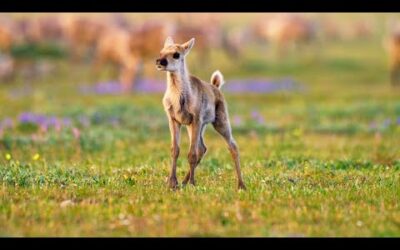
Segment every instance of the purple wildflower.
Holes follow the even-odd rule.
[[[44,124],[46,122],[47,118],[46,116],[42,115],[35,115],[35,118],[34,119],[35,123],[40,124]]]
[[[119,124],[120,122],[118,118],[117,117],[113,117],[109,119],[109,122],[114,126],[120,125]]]
[[[252,119],[256,120],[259,124],[264,124],[264,122],[265,122],[263,117],[257,110],[253,110],[251,113],[251,115]]]
[[[253,119],[257,119],[260,114],[259,113],[257,110],[253,110],[251,113],[251,115]]]
[[[135,90],[139,92],[152,93],[161,93],[165,91],[166,87],[165,81],[158,80],[154,79],[140,79],[135,85]]]
[[[117,82],[105,82],[103,83],[99,83],[95,88],[95,92],[98,94],[118,94],[123,92],[123,88],[121,83]]]
[[[63,118],[62,120],[62,124],[66,127],[67,127],[71,126],[72,122],[70,118]]]
[[[242,93],[246,92],[255,93],[270,93],[282,91],[304,91],[304,86],[289,78],[285,78],[280,80],[256,79],[246,79],[230,80],[228,84],[224,85],[224,90],[235,93]],[[120,94],[124,92],[122,85],[117,81],[110,81],[108,82],[101,82],[94,85],[80,86],[81,93],[86,94],[91,93],[103,95],[106,94]],[[165,80],[161,80],[148,78],[140,79],[133,85],[135,91],[147,93],[161,93],[165,91],[166,87]]]
[[[8,118],[3,119],[0,124],[0,128],[1,127],[5,129],[14,127],[13,126],[13,121],[12,119],[7,117]]]
[[[386,128],[390,126],[391,124],[391,120],[389,117],[387,120],[386,118],[383,122],[383,128]]]
[[[33,113],[27,112],[23,113],[19,116],[19,121],[22,123],[33,123],[35,118]]]
[[[22,123],[33,123],[38,125],[45,124],[47,119],[47,118],[45,115],[37,114],[30,112],[23,112],[19,117],[19,121]]]
[[[81,93],[87,94],[91,94],[91,93],[104,95],[105,94],[119,94],[123,92],[122,86],[120,83],[111,81],[109,82],[101,82],[93,86],[80,86],[80,89]]]
[[[90,125],[90,119],[86,116],[82,116],[84,115],[80,116],[79,115],[78,121],[79,119],[80,124],[85,127],[91,126]]]
[[[164,92],[166,87],[165,82],[166,81],[161,81],[153,79],[139,79],[134,85],[135,91],[140,92],[153,93],[157,93]],[[99,94],[119,94],[124,92],[124,90],[122,86],[119,82],[115,81],[110,81],[112,82],[102,82],[95,85],[93,89],[89,88],[83,89],[84,91]]]
[[[41,132],[47,132],[49,128],[53,128],[58,132],[60,132],[63,127],[71,127],[72,125],[72,121],[70,118],[66,117],[62,118],[58,118],[55,116],[49,116],[41,114],[37,114],[30,112],[24,112],[19,115],[18,119],[20,123],[31,123],[35,124],[39,127]]]
[[[274,81],[263,79],[245,79],[241,80],[232,80],[224,87],[226,91],[240,93],[248,92],[257,93],[269,93],[283,91],[298,91],[304,89],[300,85],[292,80],[288,79],[284,79],[279,81]]]
[[[50,128],[50,126],[52,127],[56,127],[57,123],[58,125],[58,121],[57,117],[53,116],[52,116],[48,118],[46,122],[46,123]]]
[[[237,115],[234,115],[233,118],[233,124],[236,126],[240,126],[242,124],[242,120],[241,116]]]

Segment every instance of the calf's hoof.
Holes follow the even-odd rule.
[[[168,183],[168,187],[175,190],[176,189],[178,188],[178,182],[176,178],[169,178]]]
[[[189,180],[189,175],[187,175],[182,182],[182,186],[186,186]]]
[[[247,189],[244,183],[240,182],[238,185],[238,190],[247,190]]]

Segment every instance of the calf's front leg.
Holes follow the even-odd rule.
[[[181,125],[170,117],[169,115],[169,126],[171,134],[171,156],[172,160],[171,165],[171,171],[170,176],[168,180],[168,186],[173,189],[176,189],[178,185],[178,181],[176,175],[176,170],[177,158],[178,160],[180,150],[179,145],[180,131]]]
[[[196,168],[207,151],[207,148],[204,142],[203,135],[205,127],[205,124],[203,124],[201,128],[199,139],[197,157],[197,161]],[[188,180],[189,182],[190,174],[190,170],[189,170],[186,175],[182,183],[183,183],[183,185],[187,184]],[[190,131],[188,127],[188,132],[190,138],[191,135],[191,129]]]

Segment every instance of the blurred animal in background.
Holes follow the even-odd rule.
[[[375,32],[375,25],[374,20],[370,19],[366,20],[363,20],[347,21],[344,27],[342,34],[342,38],[347,41],[360,40],[370,39],[374,36]]]
[[[269,41],[268,33],[269,23],[270,19],[271,21],[271,17],[269,16],[265,16],[267,17],[264,17],[255,21],[251,26],[251,31],[252,37],[254,42],[264,44]]]
[[[222,29],[221,33],[222,37],[222,47],[232,59],[236,59],[243,55],[243,50],[249,41],[246,36],[248,34],[246,29],[241,28],[238,28],[234,29]]]
[[[53,49],[59,45],[63,40],[59,17],[52,15],[42,15],[44,16],[32,17],[25,16],[12,19],[8,22],[11,38],[11,43],[8,50],[8,55],[11,56],[13,76],[17,73],[24,77],[30,79],[48,74],[56,67],[46,60],[50,57],[54,58],[55,54]],[[8,69],[12,67],[5,67]]]
[[[211,36],[208,35],[207,31],[204,27],[200,26],[192,26],[187,24],[181,23],[183,24],[177,24],[173,33],[173,35],[177,41],[186,41],[193,37],[195,37],[197,42],[196,43],[198,50],[198,55],[202,63],[202,64],[206,63],[209,59],[211,51],[213,44],[209,40]]]
[[[137,67],[139,58],[139,55],[135,54],[131,49],[130,44],[130,40],[131,38],[129,32],[123,29],[115,27],[116,28],[110,28],[105,31],[99,39],[96,48],[94,66],[97,73],[102,65],[103,66],[106,63],[110,63],[114,65],[118,68],[119,74],[119,81],[123,86],[125,90],[129,90],[132,84]]]
[[[120,28],[127,29],[128,31],[131,27],[131,23],[130,21],[124,14],[120,13],[112,13],[108,18],[108,23],[109,23]]]
[[[175,23],[163,20],[153,19],[134,24],[120,20],[120,16],[111,17],[118,22],[107,26],[99,37],[96,47],[95,64],[96,72],[105,63],[109,62],[119,66],[119,80],[123,85],[125,90],[131,89],[135,81],[142,75],[147,62],[153,63],[155,55],[159,52],[159,48],[163,43],[165,38],[169,35],[173,35],[180,41],[184,41],[193,37],[197,37],[197,45],[200,50],[198,54],[203,66],[207,65],[212,49],[223,49],[230,56],[234,58],[238,57],[241,51],[242,34],[238,33],[229,32],[223,29],[219,24],[216,19],[201,15],[194,18],[190,15],[181,14],[177,16]]]
[[[74,61],[79,61],[91,56],[91,52],[93,52],[96,47],[96,44],[100,37],[107,27],[106,23],[101,21],[101,19],[97,19],[86,16],[69,15],[64,17],[62,22],[62,26],[63,34],[65,38],[71,54]]]
[[[352,21],[351,20],[347,20],[340,22],[328,16],[324,16],[319,18],[320,30],[322,37],[327,41],[350,41],[366,39],[371,39],[375,35],[376,29],[375,20],[371,19],[364,19]]]
[[[90,62],[97,73],[103,64],[109,63],[117,66],[118,78],[125,89],[131,89],[136,79],[145,74],[149,75],[154,74],[154,70],[149,70],[148,66],[152,64],[166,36],[173,36],[178,41],[183,42],[195,36],[197,48],[193,56],[197,56],[198,62],[193,68],[205,70],[209,67],[215,54],[218,59],[224,54],[230,62],[237,63],[239,58],[243,61],[244,50],[249,43],[255,41],[265,47],[273,47],[282,56],[295,51],[303,51],[304,45],[318,45],[319,35],[323,35],[327,41],[358,39],[367,39],[373,37],[377,31],[374,19],[367,19],[352,21],[343,24],[340,20],[330,16],[313,18],[309,15],[299,14],[263,14],[261,19],[257,20],[251,25],[244,26],[232,25],[226,21],[224,14],[202,13],[182,13],[168,15],[168,18],[162,17],[140,18],[136,16],[129,17],[122,13],[98,14],[74,14],[61,13],[57,14],[23,15],[14,15],[1,14],[0,19],[0,53],[2,53],[2,72],[11,70],[19,72],[21,68],[33,68],[32,72],[37,71],[49,72],[46,64],[55,64],[46,60],[52,57],[61,58],[68,55],[75,62]],[[312,51],[318,56],[317,46],[313,46]],[[395,50],[392,40],[391,51]],[[47,70],[38,70],[42,68]]]
[[[235,30],[234,32],[226,30],[222,25],[220,20],[217,16],[203,13],[201,14],[179,14],[175,20],[173,30],[170,35],[174,36],[179,41],[185,41],[193,37],[196,37],[196,44],[198,51],[197,55],[198,55],[203,66],[209,62],[212,50],[221,49],[232,59],[236,59],[241,54],[244,41],[241,36],[242,34]]]
[[[372,37],[373,37],[375,30],[375,26],[373,22],[373,20],[359,20],[361,21],[356,21],[353,27],[354,32],[354,36],[358,39],[368,39]]]
[[[139,23],[134,23],[129,22],[122,16],[113,15],[111,19],[115,21],[104,28],[98,39],[96,46],[95,61],[95,68],[97,72],[102,64],[109,63],[116,65],[119,69],[119,79],[125,90],[132,89],[134,83],[139,77],[143,75],[145,69],[149,62],[153,63],[155,55],[159,52],[159,48],[163,43],[165,38],[169,35],[175,36],[177,40],[182,41],[188,40],[192,37],[196,37],[199,51],[198,55],[202,63],[203,67],[207,66],[213,49],[223,49],[231,58],[236,58],[240,55],[243,44],[243,34],[239,31],[231,32],[223,29],[216,18],[208,15],[179,14],[174,21],[169,22],[165,20],[152,19]]]
[[[20,65],[24,64],[24,68],[29,68],[25,65],[26,63],[21,61],[14,53],[14,48],[15,48],[28,42],[28,39],[39,38],[33,35],[39,30],[33,28],[29,33],[28,30],[30,29],[24,27],[28,26],[28,20],[22,19],[18,20],[14,20],[8,17],[2,17],[0,21],[0,79],[5,80],[13,78],[18,71],[20,71],[22,67]]]
[[[164,39],[166,37],[168,26],[158,21],[149,21],[137,26],[127,28],[119,26],[109,26],[102,34],[99,39],[96,47],[95,64],[96,71],[98,71],[101,65],[108,63],[112,63],[118,67],[119,75],[119,80],[125,91],[131,90],[136,80],[142,72],[141,71],[145,61],[149,61],[153,62],[153,59],[158,52],[158,50]]]
[[[389,57],[389,63],[390,79],[392,86],[400,86],[400,22],[398,21],[390,20],[388,23],[389,28],[389,32],[388,36],[384,39],[384,45],[386,50],[387,50]]]
[[[60,16],[56,15],[45,15],[47,16],[42,16],[38,18],[38,24],[42,39],[43,39],[47,42],[58,43],[62,43],[64,39],[63,34],[62,20]]]
[[[17,18],[12,21],[12,32],[14,39],[14,45],[17,46],[31,44],[61,43],[64,39],[63,38],[63,34],[60,17],[55,15],[45,15],[47,16],[31,17],[26,16]]]
[[[16,35],[17,39],[16,43],[19,45],[24,44],[38,43],[42,40],[42,36],[38,19],[36,18],[35,18],[24,17],[20,18],[15,21],[16,29]]]
[[[290,48],[295,49],[304,44],[308,44],[317,38],[317,33],[316,24],[312,21],[303,16],[291,14],[283,14],[279,15],[273,16],[257,21],[254,25],[253,31],[258,40],[269,43],[273,46],[275,46],[280,56],[285,55]]]
[[[130,46],[133,51],[140,57],[141,62],[151,60],[151,64],[155,56],[158,52],[158,48],[162,45],[165,38],[167,34],[171,32],[171,26],[169,23],[158,20],[149,20],[137,26],[130,31]]]
[[[15,40],[15,37],[13,33],[13,25],[11,21],[5,18],[1,18],[0,21],[0,53],[10,53],[12,45]]]
[[[0,54],[0,80],[8,80],[12,78],[13,76],[15,65],[14,59],[11,56],[3,54]]]
[[[330,18],[326,17],[322,17],[319,22],[320,24],[322,36],[326,41],[338,41],[343,39],[343,31],[341,28],[340,24],[339,24]]]

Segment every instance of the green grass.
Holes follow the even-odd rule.
[[[46,44],[37,44],[31,43],[33,44],[30,44],[15,46],[12,48],[11,53],[14,58],[29,59],[39,59],[44,58],[61,59],[66,57],[66,51],[59,46],[55,44],[50,43]]]
[[[232,160],[224,142],[209,125],[204,139],[209,150],[196,172],[197,187],[188,186],[175,192],[168,190],[165,182],[170,170],[170,136],[166,117],[161,103],[162,95],[138,93],[126,96],[109,96],[81,95],[77,90],[78,84],[94,81],[88,65],[71,65],[66,62],[59,63],[57,72],[45,78],[33,80],[29,88],[32,92],[15,96],[14,92],[20,92],[29,85],[19,77],[12,83],[0,85],[0,120],[9,117],[16,121],[20,113],[28,111],[72,119],[72,126],[80,129],[80,138],[74,137],[71,127],[58,132],[52,128],[44,134],[38,127],[26,125],[4,130],[0,138],[0,235],[5,236],[383,236],[387,237],[400,236],[400,106],[400,94],[388,84],[386,57],[378,37],[371,40],[323,44],[321,54],[299,53],[278,61],[268,49],[263,54],[257,46],[248,48],[240,63],[232,62],[222,53],[216,52],[206,70],[195,66],[196,58],[189,58],[189,69],[204,79],[208,79],[213,69],[219,68],[228,80],[241,77],[247,78],[264,77],[273,78],[290,77],[299,81],[307,87],[307,91],[300,93],[252,94],[226,94],[234,136],[240,148],[242,171],[249,190],[238,192]],[[182,130],[181,155],[178,164],[178,178],[181,182],[188,169],[187,159],[188,147],[187,132]],[[254,110],[264,117],[266,123],[260,124],[251,117]],[[92,123],[87,127],[81,125],[79,121],[83,115]],[[241,118],[241,123],[234,122],[235,118]]]

